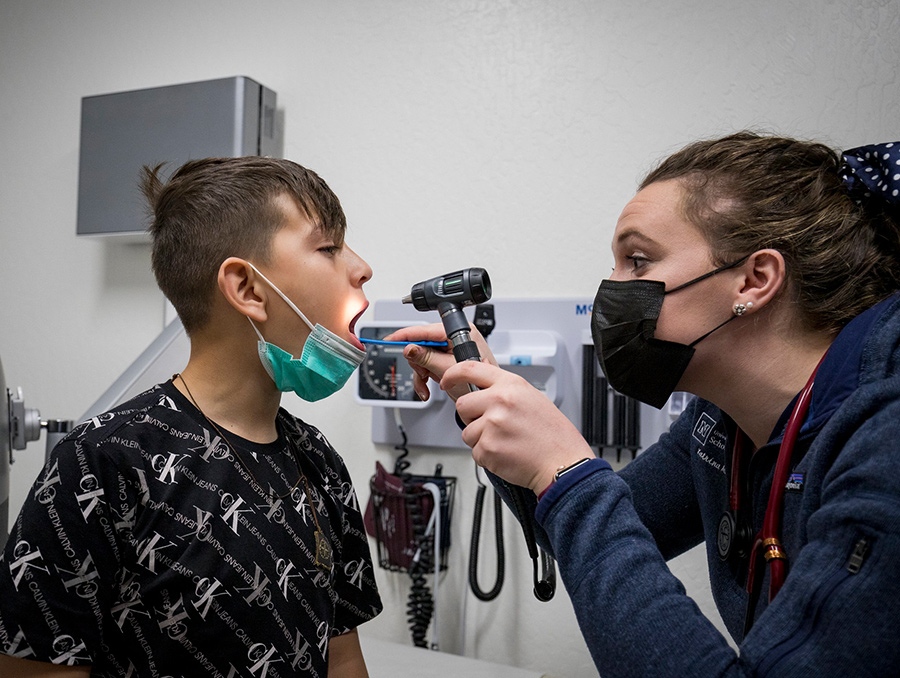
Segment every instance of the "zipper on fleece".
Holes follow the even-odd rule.
[[[865,537],[861,537],[857,542],[846,566],[847,571],[851,574],[857,574],[859,571],[863,563],[868,552],[868,542]]]
[[[798,650],[810,637],[815,629],[821,608],[836,588],[851,577],[858,574],[869,552],[869,541],[864,535],[856,540],[852,551],[844,565],[836,570],[816,592],[808,605],[801,624],[795,633],[770,651],[759,665],[758,676],[765,677],[779,663]]]

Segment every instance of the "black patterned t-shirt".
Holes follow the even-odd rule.
[[[329,640],[376,616],[382,609],[356,495],[342,460],[319,431],[280,409],[277,420],[278,442],[259,445],[225,432],[223,436],[169,381],[78,427],[56,447],[29,495],[0,558],[0,651],[13,656],[65,665],[93,665],[92,675],[116,677],[206,676],[268,678],[288,676],[326,676]],[[325,539],[317,551],[316,531]]]

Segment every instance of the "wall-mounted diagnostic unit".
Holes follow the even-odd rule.
[[[276,93],[247,76],[226,78],[85,97],[82,101],[79,166],[77,235],[143,234],[146,227],[144,204],[138,187],[141,167],[167,163],[162,173],[165,178],[187,160],[208,157],[235,157],[251,155],[282,157],[282,127],[276,115]]]
[[[611,391],[599,369],[590,334],[591,300],[579,298],[543,298],[539,299],[492,299],[490,303],[493,323],[487,342],[499,364],[505,369],[517,373],[545,394],[579,429],[594,448],[631,456],[657,439],[680,411],[682,400],[674,398],[661,411]],[[402,355],[403,345],[375,347],[369,344],[367,359],[359,369],[355,386],[357,403],[377,406],[372,415],[372,442],[396,445],[402,441],[392,407],[402,408],[402,424],[410,446],[458,448],[468,449],[462,441],[455,419],[454,402],[429,381],[433,396],[426,402],[421,402],[412,390],[412,372]],[[398,300],[379,300],[374,303],[374,322],[359,324],[360,337],[383,337],[402,327],[440,321],[439,313],[425,314]],[[480,305],[464,309],[470,321],[478,327]]]

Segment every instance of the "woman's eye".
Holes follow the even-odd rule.
[[[649,260],[642,255],[635,254],[624,257],[631,262],[631,271],[637,271],[641,269],[648,264]]]

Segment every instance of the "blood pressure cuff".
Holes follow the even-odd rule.
[[[432,494],[425,490],[420,483],[407,483],[399,476],[387,472],[380,462],[376,462],[376,471],[370,482],[371,493],[364,516],[364,523],[368,534],[376,539],[380,565],[388,569],[408,570],[411,566],[421,538],[434,506]]]

